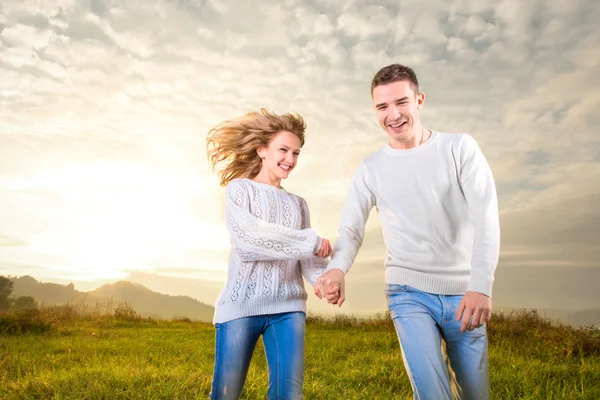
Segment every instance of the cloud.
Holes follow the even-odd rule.
[[[19,246],[23,246],[27,244],[28,243],[24,241],[15,237],[0,234],[0,247],[8,247]]]
[[[60,237],[68,227],[83,237],[86,225],[72,222],[78,218],[90,218],[89,208],[100,207],[98,199],[116,199],[121,191],[131,198],[143,199],[159,183],[173,193],[163,195],[190,211],[188,226],[216,226],[222,222],[218,203],[223,193],[208,170],[204,146],[205,133],[218,122],[264,106],[278,112],[299,111],[308,123],[307,142],[296,171],[284,187],[308,199],[315,228],[333,240],[346,192],[359,161],[387,142],[374,117],[369,91],[372,75],[384,65],[397,61],[414,67],[427,100],[420,116],[429,129],[473,134],[488,159],[497,182],[502,214],[504,264],[591,266],[598,255],[590,240],[597,235],[598,168],[600,159],[598,75],[600,44],[596,28],[600,5],[594,0],[516,2],[512,1],[378,2],[285,1],[276,5],[191,0],[136,2],[119,0],[83,2],[59,0],[42,2],[25,1],[4,3],[0,19],[0,113],[0,212],[5,236],[22,239],[28,245],[12,247],[4,262],[27,261],[34,265],[59,266],[68,258],[65,254],[32,254],[30,246],[42,237]],[[143,268],[189,268],[202,250],[173,246]],[[366,246],[355,269],[373,286],[378,276],[369,277],[367,265],[383,264],[382,244],[377,240]],[[88,210],[75,204],[72,195],[87,191]],[[380,229],[374,215],[368,232]],[[154,218],[163,221],[168,212],[160,211]]]
[[[510,263],[523,265],[532,264],[560,264],[564,265],[600,267],[600,253],[596,238],[600,237],[600,212],[595,205],[600,203],[600,191],[590,183],[600,180],[600,169],[597,164],[581,164],[572,164],[560,175],[568,175],[571,179],[555,182],[547,188],[520,200],[521,205],[505,211],[502,216],[503,249],[509,251],[516,248],[529,249],[529,254],[509,258]]]

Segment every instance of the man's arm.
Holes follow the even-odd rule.
[[[458,308],[456,314],[457,321],[463,319],[461,331],[472,330],[488,322],[491,316],[491,302],[494,274],[499,257],[500,237],[498,206],[496,190],[492,173],[488,163],[472,136],[465,135],[461,143],[460,155],[461,161],[460,183],[467,202],[474,229],[474,237],[471,264],[471,275],[466,294]]]
[[[365,225],[368,219],[371,210],[375,204],[375,197],[368,185],[368,176],[365,164],[361,162],[354,177],[346,198],[345,204],[338,230],[338,238],[335,243],[332,258],[327,268],[327,272],[317,279],[317,284],[315,288],[315,293],[319,298],[326,297],[330,303],[341,306],[345,299],[345,286],[344,277],[351,267],[362,244],[364,236]]]

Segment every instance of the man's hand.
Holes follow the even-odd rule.
[[[323,238],[320,250],[316,253],[317,256],[321,258],[325,258],[330,256],[332,252],[332,248],[331,244],[329,240]]]
[[[339,269],[335,268],[328,271],[320,277],[317,280],[314,286],[314,293],[320,300],[325,296],[330,304],[337,304],[340,308],[345,300],[345,284],[344,273]]]
[[[470,291],[465,294],[456,311],[456,321],[460,321],[462,317],[461,331],[466,332],[467,330],[472,331],[476,328],[479,328],[490,320],[492,311],[492,305],[491,298],[479,292]]]

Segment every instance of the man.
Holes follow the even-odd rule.
[[[390,142],[360,164],[348,193],[331,262],[326,273],[317,282],[315,294],[341,306],[344,301],[344,275],[350,268],[362,243],[365,225],[372,207],[377,208],[387,249],[385,260],[386,297],[399,339],[404,362],[416,399],[451,399],[453,391],[448,361],[455,375],[461,399],[489,399],[489,385],[486,325],[491,315],[492,286],[499,253],[500,234],[496,190],[489,165],[473,138],[465,134],[449,134],[424,129],[418,116],[425,99],[413,70],[394,63],[381,69],[372,80],[371,93],[377,117]],[[446,356],[441,343],[445,342]]]

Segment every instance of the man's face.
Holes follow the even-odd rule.
[[[373,101],[377,116],[380,124],[390,137],[392,144],[401,144],[420,136],[419,110],[423,104],[424,100],[424,93],[416,94],[410,81],[398,81],[392,83],[375,87],[373,91]]]

